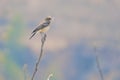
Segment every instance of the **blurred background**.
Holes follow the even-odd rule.
[[[95,58],[97,52],[100,64],[105,80],[120,80],[120,0],[48,0],[1,0],[0,3],[0,80],[26,80],[30,79],[34,69],[37,60],[39,55],[41,42],[40,40],[41,38],[40,34],[35,35],[34,39],[29,40],[32,30],[36,28],[36,25],[46,17],[51,16],[55,18],[51,25],[51,29],[47,33],[47,39],[45,43],[44,50],[44,54],[42,57],[37,74],[35,77],[35,80],[46,80],[49,74],[53,74],[54,80],[100,80],[100,74],[99,74]],[[95,53],[95,46],[97,50]]]

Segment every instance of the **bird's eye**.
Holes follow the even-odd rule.
[[[50,20],[51,20],[51,18],[47,18]]]

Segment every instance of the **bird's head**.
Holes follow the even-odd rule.
[[[53,19],[51,18],[53,17],[49,16],[45,18],[45,20],[49,20],[49,21]]]

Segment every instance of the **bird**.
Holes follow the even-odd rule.
[[[37,27],[37,28],[34,29],[31,34],[32,34],[29,39],[31,39],[36,33],[40,32],[41,33],[45,33],[49,30],[50,26],[50,25],[52,18],[53,17],[49,16],[45,18]]]

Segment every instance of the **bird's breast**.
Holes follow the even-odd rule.
[[[39,30],[39,32],[47,32],[48,31],[50,27],[48,26],[44,28]]]

